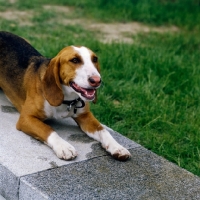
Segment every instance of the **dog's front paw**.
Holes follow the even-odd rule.
[[[54,150],[58,158],[66,160],[70,160],[74,159],[77,155],[77,153],[74,147],[67,142],[63,140],[63,141],[53,146],[53,150]]]
[[[53,134],[52,132],[48,138],[47,143],[52,149],[53,149],[56,154],[58,158],[66,160],[70,160],[74,159],[77,155],[77,153],[74,147],[70,144],[57,135],[56,131],[55,133],[54,131]]]
[[[107,151],[116,159],[121,161],[125,161],[129,159],[131,156],[130,152],[125,148],[119,144],[114,144],[116,145],[112,145],[108,146]]]

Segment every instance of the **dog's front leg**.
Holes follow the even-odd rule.
[[[60,137],[51,127],[47,125],[37,118],[32,116],[25,116],[21,115],[17,123],[17,129],[22,131],[41,141],[45,143],[53,149],[56,154],[60,159],[69,160],[74,159],[77,155],[77,153],[74,147]]]
[[[110,134],[100,123],[93,115],[91,112],[87,111],[87,112],[80,114],[76,117],[74,119],[78,124],[83,131],[90,137],[98,141],[102,144],[102,147],[106,149],[113,157],[119,160],[124,161],[130,158],[131,156],[130,152],[125,148],[115,141],[115,140]]]

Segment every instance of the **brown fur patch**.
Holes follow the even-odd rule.
[[[83,131],[86,132],[91,133],[95,133],[97,131],[103,130],[103,128],[101,124],[100,123],[89,110],[89,104],[87,103],[85,108],[85,112],[81,114],[77,115],[79,116],[73,119],[78,123],[78,124]]]
[[[42,81],[42,85],[45,98],[49,103],[49,104],[53,106],[57,106],[61,105],[64,98],[60,82],[59,74],[60,66],[60,60],[58,56],[56,57],[50,61],[50,63],[47,69],[43,79]]]

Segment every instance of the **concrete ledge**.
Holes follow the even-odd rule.
[[[109,156],[100,157],[64,166],[59,168],[41,172],[26,176],[21,178],[19,195],[20,199],[40,199],[38,200],[53,199],[61,200],[68,199],[72,200],[79,199],[113,199],[117,200],[132,199],[153,199],[200,199],[200,182],[199,178],[184,170],[170,163],[164,159],[141,147],[130,150],[133,156],[131,160],[125,163],[116,161]]]
[[[5,198],[0,195],[0,200],[5,200]]]
[[[83,133],[72,119],[62,120],[49,120],[45,122],[49,124],[58,132],[60,136],[74,145],[79,154],[75,160],[71,161],[65,161],[58,159],[52,150],[47,146],[42,143],[15,129],[15,125],[18,119],[19,115],[10,103],[6,99],[0,89],[0,188],[0,194],[7,199],[15,200],[20,199],[28,200],[59,199],[57,200],[76,199],[153,199],[200,199],[200,178],[182,169],[149,151],[142,147],[138,144],[122,136],[118,133],[106,127],[116,140],[131,151],[132,155],[131,161],[121,162],[115,160],[102,149],[99,143],[89,138]]]

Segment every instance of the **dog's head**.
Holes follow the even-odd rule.
[[[99,65],[97,56],[89,49],[85,47],[81,47],[69,46],[60,51],[57,56],[52,59],[49,64],[43,79],[42,81],[43,85],[44,96],[49,103],[53,106],[58,106],[62,103],[64,96],[62,89],[62,85],[67,86],[76,93],[85,101],[91,101],[96,102],[96,90],[101,84],[101,79]]]

